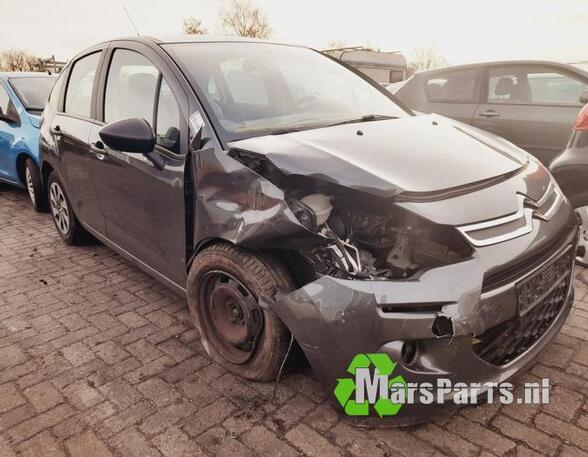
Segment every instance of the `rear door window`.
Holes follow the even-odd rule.
[[[473,103],[477,101],[477,92],[478,72],[474,68],[473,70],[458,70],[445,73],[439,73],[426,79],[425,84],[426,93],[427,97],[430,102],[450,102]]]
[[[579,98],[583,91],[588,89],[588,83],[560,69],[536,66],[513,66],[511,67],[503,67],[491,68],[488,73],[488,103],[551,105],[579,105]]]
[[[101,54],[101,52],[96,52],[80,59],[74,63],[70,75],[67,87],[65,101],[65,112],[76,116],[87,117],[91,117],[91,109],[92,95],[96,73]]]
[[[520,75],[520,71],[514,68],[491,68],[488,73],[488,103],[522,103],[528,101],[528,97]]]

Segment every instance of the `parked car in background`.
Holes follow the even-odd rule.
[[[395,96],[412,109],[427,113],[437,113],[473,125],[501,136],[537,157],[543,164],[548,165],[555,156],[563,150],[569,137],[571,127],[582,105],[579,100],[582,93],[588,89],[588,72],[569,65],[545,61],[506,61],[456,66],[416,73],[401,87],[395,92]]]
[[[41,129],[42,175],[48,189],[54,225],[65,243],[76,244],[89,232],[140,268],[187,297],[188,307],[204,348],[213,360],[237,375],[253,380],[276,380],[294,342],[301,347],[326,391],[331,395],[357,354],[385,353],[396,362],[394,373],[410,382],[431,382],[440,377],[468,383],[502,382],[521,371],[555,337],[569,313],[573,300],[572,274],[578,230],[574,213],[546,168],[528,154],[500,138],[440,116],[415,115],[398,104],[382,85],[309,48],[243,39],[184,35],[163,40],[138,36],[100,44],[77,55],[59,77],[44,112]],[[386,419],[396,426],[426,421],[445,405],[415,404]],[[374,423],[383,421],[372,411]]]
[[[571,201],[581,220],[581,227],[577,262],[584,266],[588,266],[588,93],[582,99],[585,105],[578,114],[566,149],[550,164],[550,169],[563,191]]]
[[[323,53],[336,58],[360,71],[377,82],[384,85],[401,81],[406,79],[408,70],[407,61],[403,54],[399,52],[387,52],[359,47],[346,47],[342,48],[332,49],[322,51]]]
[[[39,135],[40,117],[56,77],[45,73],[25,72],[12,72],[10,73],[0,73],[0,181],[27,189],[33,207],[39,211],[46,208],[46,200],[41,182],[39,150]]]

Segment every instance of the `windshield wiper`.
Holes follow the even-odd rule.
[[[349,124],[355,123],[359,123],[375,121],[384,120],[394,119],[398,119],[398,116],[383,115],[373,114],[369,114],[358,118],[355,118],[342,121],[329,125],[329,127],[334,126]]]
[[[279,135],[308,130],[335,126],[347,124],[367,122],[394,119],[398,119],[398,116],[384,115],[370,114],[357,118],[349,119],[331,124],[321,125],[311,125],[299,126],[287,127],[274,130],[271,133],[271,135]]]
[[[300,131],[309,129],[314,127],[285,127],[287,128],[282,128],[274,130],[272,130],[270,134],[273,135],[281,135]]]

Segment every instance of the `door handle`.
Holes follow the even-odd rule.
[[[102,141],[98,140],[98,141],[91,143],[92,148],[94,151],[97,159],[102,160],[104,160],[107,154],[105,148],[105,147]]]
[[[500,115],[500,113],[496,111],[491,109],[492,110],[487,110],[478,114],[481,116],[487,118],[499,117]]]

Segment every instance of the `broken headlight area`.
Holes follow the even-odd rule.
[[[298,249],[301,256],[312,268],[317,276],[326,275],[344,279],[367,279],[378,280],[410,278],[425,270],[461,261],[471,257],[473,250],[459,232],[452,227],[436,225],[394,204],[393,200],[376,196],[329,181],[328,173],[318,173],[313,177],[298,175],[286,175],[268,160],[256,154],[240,150],[230,150],[229,155],[277,186],[285,193],[286,203],[300,224],[308,231],[319,235],[323,242]]]
[[[287,193],[289,206],[302,225],[322,236],[324,240],[323,245],[299,252],[312,266],[317,274],[344,278],[373,279],[404,279],[412,277],[424,270],[458,262],[471,257],[472,249],[456,230],[450,227],[438,226],[399,207],[389,200],[381,199],[358,192],[338,192],[335,188],[323,189],[318,192],[307,193],[299,190]]]

